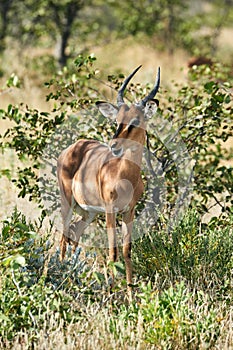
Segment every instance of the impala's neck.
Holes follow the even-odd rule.
[[[123,158],[121,158],[125,166],[126,166],[136,172],[140,172],[142,161],[143,151],[144,147],[145,139],[146,136],[145,135],[142,139],[141,137],[141,141],[144,140],[144,142],[142,143],[137,141],[131,140],[129,140],[130,145],[131,146],[126,148],[122,157]]]

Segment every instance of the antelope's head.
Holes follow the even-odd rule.
[[[153,89],[147,96],[138,103],[128,106],[124,101],[123,95],[128,83],[140,68],[142,66],[139,66],[126,78],[118,92],[117,101],[117,106],[110,103],[101,101],[97,102],[96,104],[100,111],[104,116],[116,119],[118,126],[117,130],[110,143],[112,154],[117,157],[122,156],[129,148],[131,152],[138,152],[139,148],[142,148],[144,144],[146,135],[146,121],[156,112],[158,105],[158,100],[154,99],[155,96],[158,91],[160,83],[160,67],[158,70],[157,78]]]

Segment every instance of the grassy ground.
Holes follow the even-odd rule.
[[[4,225],[3,235],[0,244],[0,252],[3,257],[0,294],[2,301],[0,308],[0,347],[6,349],[89,349],[196,349],[215,349],[228,350],[233,348],[232,263],[232,229],[219,227],[208,228],[201,225],[199,218],[195,211],[189,211],[171,235],[166,229],[152,230],[146,233],[144,238],[134,244],[133,256],[134,266],[134,299],[130,305],[125,298],[125,282],[122,268],[117,272],[115,289],[110,296],[105,276],[106,266],[93,251],[89,250],[84,255],[77,252],[73,257],[68,254],[63,264],[59,261],[58,252],[49,253],[51,245],[46,239],[46,235],[41,239],[35,235],[39,228],[27,223],[22,215],[16,212],[12,216]],[[15,251],[12,256],[12,245]]]

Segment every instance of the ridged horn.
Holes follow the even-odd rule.
[[[160,68],[159,66],[156,80],[154,87],[150,93],[142,100],[140,104],[144,106],[145,106],[148,101],[153,99],[158,91],[160,84]]]
[[[123,98],[124,92],[129,82],[136,73],[141,67],[143,65],[141,65],[135,69],[124,81],[118,92],[117,100],[117,104],[120,108],[121,105],[125,103]]]

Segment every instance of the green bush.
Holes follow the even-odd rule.
[[[223,344],[225,336],[230,329],[232,290],[231,282],[232,264],[232,227],[218,228],[218,220],[215,221],[216,228],[203,226],[196,211],[190,211],[170,234],[164,230],[151,232],[135,244],[133,249],[135,274],[134,301],[128,306],[124,298],[126,292],[124,283],[116,288],[112,295],[108,296],[102,265],[88,253],[85,258],[81,258],[79,250],[73,257],[68,257],[62,264],[59,260],[57,251],[50,251],[51,245],[47,238],[39,236],[40,225],[28,222],[16,209],[11,218],[4,220],[0,244],[1,268],[0,303],[0,343],[3,348],[10,348],[16,342],[26,341],[29,349],[35,346],[45,346],[48,331],[50,342],[49,349],[59,343],[56,335],[59,329],[59,339],[72,338],[72,344],[83,344],[86,335],[93,343],[97,342],[103,348],[108,339],[120,349],[130,346],[135,346],[140,343],[141,348],[165,347],[169,349],[187,349],[187,343],[190,349],[213,349],[217,343]],[[96,334],[101,325],[102,338]],[[116,276],[116,283],[122,280],[122,276]],[[229,338],[228,345],[232,344],[233,339]],[[139,339],[135,334],[140,334]]]
[[[20,213],[15,209],[10,218],[3,221],[3,226],[2,233],[0,237],[0,257],[1,275],[0,296],[1,301],[0,310],[0,339],[13,339],[16,334],[21,331],[34,330],[35,338],[37,335],[37,330],[52,317],[58,322],[62,319],[64,324],[72,322],[78,317],[80,312],[78,307],[74,307],[75,303],[74,296],[84,290],[81,280],[85,269],[85,262],[77,262],[77,257],[66,260],[63,264],[59,262],[58,251],[49,259],[49,250],[51,247],[51,243],[46,236],[41,237],[39,232],[41,228],[37,223],[28,223],[26,217]],[[72,285],[74,285],[72,293],[67,292]]]
[[[190,292],[185,286],[183,281],[163,291],[153,290],[150,283],[142,289],[142,293],[138,295],[139,299],[139,303],[134,303],[128,308],[121,306],[121,316],[126,321],[131,321],[136,325],[140,318],[143,320],[145,342],[152,344],[156,347],[166,347],[166,349],[183,349],[188,348],[193,349],[197,349],[205,344],[206,348],[212,348],[215,344],[219,336],[220,330],[220,323],[218,322],[217,313],[214,306],[210,307],[207,313],[204,305],[208,296],[201,292]],[[201,311],[201,321],[200,318],[200,309]]]
[[[191,204],[202,214],[208,212],[210,208],[216,205],[220,208],[222,220],[228,220],[228,216],[232,211],[232,188],[233,178],[232,167],[226,163],[232,158],[232,149],[228,149],[223,145],[233,134],[232,123],[233,113],[231,99],[231,84],[229,78],[229,69],[217,64],[211,68],[204,66],[196,67],[190,70],[187,84],[177,88],[177,92],[166,96],[161,89],[161,101],[159,111],[148,124],[148,132],[150,143],[150,165],[145,177],[154,187],[158,185],[158,193],[163,202],[162,213],[166,218],[179,215],[179,209],[186,198],[193,196]],[[15,125],[8,129],[2,138],[1,149],[11,148],[15,150],[17,157],[24,161],[24,165],[18,168],[15,175],[11,174],[11,169],[2,169],[0,174],[9,176],[19,189],[19,196],[39,200],[42,192],[39,186],[39,182],[44,188],[45,196],[55,196],[54,203],[58,203],[57,194],[51,192],[55,182],[55,165],[58,154],[66,147],[78,138],[87,137],[106,142],[114,132],[115,127],[98,114],[94,106],[95,100],[102,99],[101,90],[105,93],[106,88],[100,79],[95,64],[95,56],[79,56],[75,61],[75,65],[64,69],[46,84],[49,90],[47,100],[54,103],[54,107],[51,113],[28,109],[25,105],[17,106],[9,105],[7,110],[0,110],[0,117],[13,121]],[[130,100],[132,94],[138,98],[142,98],[142,94],[152,87],[149,83],[145,88],[138,84],[130,84],[125,98]],[[39,170],[46,162],[50,163],[52,179],[50,188],[46,188],[45,178],[39,176]],[[117,90],[122,80],[122,74],[108,76],[111,88]],[[160,187],[161,179],[166,190],[165,195]],[[155,172],[159,164],[162,170],[161,174]],[[144,198],[137,208],[143,207]],[[190,174],[185,174],[185,168],[189,169]],[[179,186],[183,183],[182,195]]]
[[[170,283],[170,281],[185,280],[194,287],[199,286],[204,290],[210,287],[217,290],[216,295],[217,298],[225,298],[226,294],[231,295],[231,275],[233,267],[233,240],[232,223],[233,217],[231,217],[230,224],[223,227],[219,224],[222,221],[215,219],[214,224],[209,226],[201,223],[201,219],[196,210],[190,210],[186,214],[176,227],[171,232],[165,227],[161,228],[157,227],[150,230],[134,244],[133,255],[134,263],[136,267],[136,271],[140,271],[141,276],[146,277],[152,280],[156,280],[158,274],[162,284]]]

